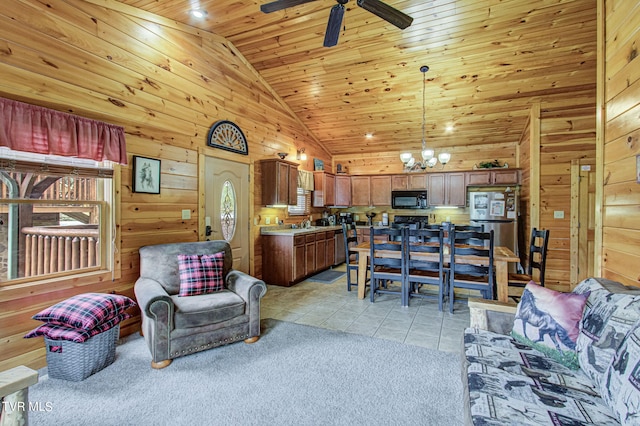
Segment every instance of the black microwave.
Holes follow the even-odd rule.
[[[427,198],[427,191],[392,191],[392,209],[425,209],[428,207]]]

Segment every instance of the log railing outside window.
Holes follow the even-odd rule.
[[[99,232],[98,225],[75,225],[71,226],[58,226],[26,227],[21,230],[26,237],[24,277],[28,277],[87,268],[98,266],[100,257]]]

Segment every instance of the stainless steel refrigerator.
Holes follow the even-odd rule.
[[[470,221],[471,225],[483,225],[485,233],[493,229],[494,233],[494,246],[505,246],[511,249],[515,254],[519,256],[518,233],[518,221],[519,217],[517,193],[511,189],[506,190],[477,192],[470,192]],[[509,263],[509,272],[515,272],[521,268],[516,263]]]

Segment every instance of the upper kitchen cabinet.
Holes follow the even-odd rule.
[[[351,206],[351,177],[347,175],[335,175],[335,206]]]
[[[420,173],[422,174],[409,174],[395,175],[391,176],[391,186],[392,190],[422,190],[427,189],[427,174]]]
[[[387,206],[391,205],[391,196],[392,178],[388,175],[373,175],[371,176],[352,176],[351,180],[352,197],[351,206]]]
[[[262,205],[297,205],[297,199],[298,164],[277,159],[260,160],[262,175]]]
[[[471,172],[467,172],[466,186],[504,185],[515,185],[520,183],[520,175],[519,170],[509,169],[504,169],[492,170],[489,169],[485,170],[480,170]]]
[[[382,175],[380,176],[371,176],[370,183],[370,202],[372,206],[391,206],[391,199],[392,177],[387,175]]]
[[[314,171],[314,187],[312,203],[313,207],[319,207],[332,206],[336,205],[336,182],[335,175],[321,171]]]
[[[428,204],[431,206],[451,206],[464,207],[466,204],[466,196],[465,173],[461,172],[449,172],[447,173],[432,173],[428,174],[428,192],[427,190]]]
[[[371,176],[351,176],[351,206],[370,206],[370,196]]]

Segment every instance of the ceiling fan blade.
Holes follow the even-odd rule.
[[[264,13],[269,13],[282,10],[284,9],[311,2],[317,0],[278,0],[273,2],[264,4],[260,6],[260,10]]]
[[[357,0],[357,5],[387,21],[400,29],[404,29],[410,26],[413,20],[413,18],[379,0]]]
[[[336,4],[331,10],[325,34],[324,47],[331,47],[337,44],[340,33],[345,9],[342,4]]]

